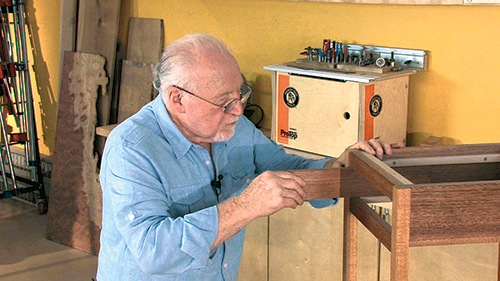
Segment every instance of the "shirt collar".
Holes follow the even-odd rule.
[[[176,157],[178,159],[184,156],[189,150],[193,144],[193,143],[184,136],[174,123],[169,115],[162,98],[161,99],[161,92],[155,99],[152,103],[153,111],[157,122],[166,140],[169,142]]]

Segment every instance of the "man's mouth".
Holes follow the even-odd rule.
[[[238,120],[237,117],[236,119],[231,121],[227,123],[225,124],[229,126],[234,126]]]

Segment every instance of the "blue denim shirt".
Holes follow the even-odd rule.
[[[100,180],[103,192],[103,216],[97,277],[98,281],[151,280],[236,280],[244,241],[244,229],[214,250],[209,251],[218,233],[218,211],[216,205],[243,191],[257,175],[267,170],[322,168],[327,159],[314,161],[294,155],[287,155],[282,147],[267,138],[245,117],[240,117],[235,128],[235,134],[229,141],[212,144],[213,161],[206,150],[185,138],[172,121],[160,96],[114,129],[107,139],[101,165]],[[216,196],[211,184],[215,177],[216,170],[218,175],[222,175],[220,196]],[[319,200],[311,203],[316,207],[323,207],[335,204],[336,200]]]

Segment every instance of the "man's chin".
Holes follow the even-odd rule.
[[[217,142],[223,142],[228,140],[233,137],[235,131],[234,126],[230,129],[228,129],[221,131],[215,136],[214,141]]]

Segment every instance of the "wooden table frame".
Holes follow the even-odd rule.
[[[459,244],[500,243],[500,144],[477,144],[475,145],[464,145],[404,148],[395,150],[392,156],[381,161],[366,153],[356,150],[348,151],[346,167],[335,169],[292,171],[306,180],[308,199],[344,197],[344,247],[343,280],[357,280],[357,251],[358,219],[391,253],[391,280],[403,281],[409,279],[409,247]],[[366,202],[373,196],[382,196],[392,203],[392,223],[390,224],[381,218]],[[500,250],[498,279],[500,281]]]

